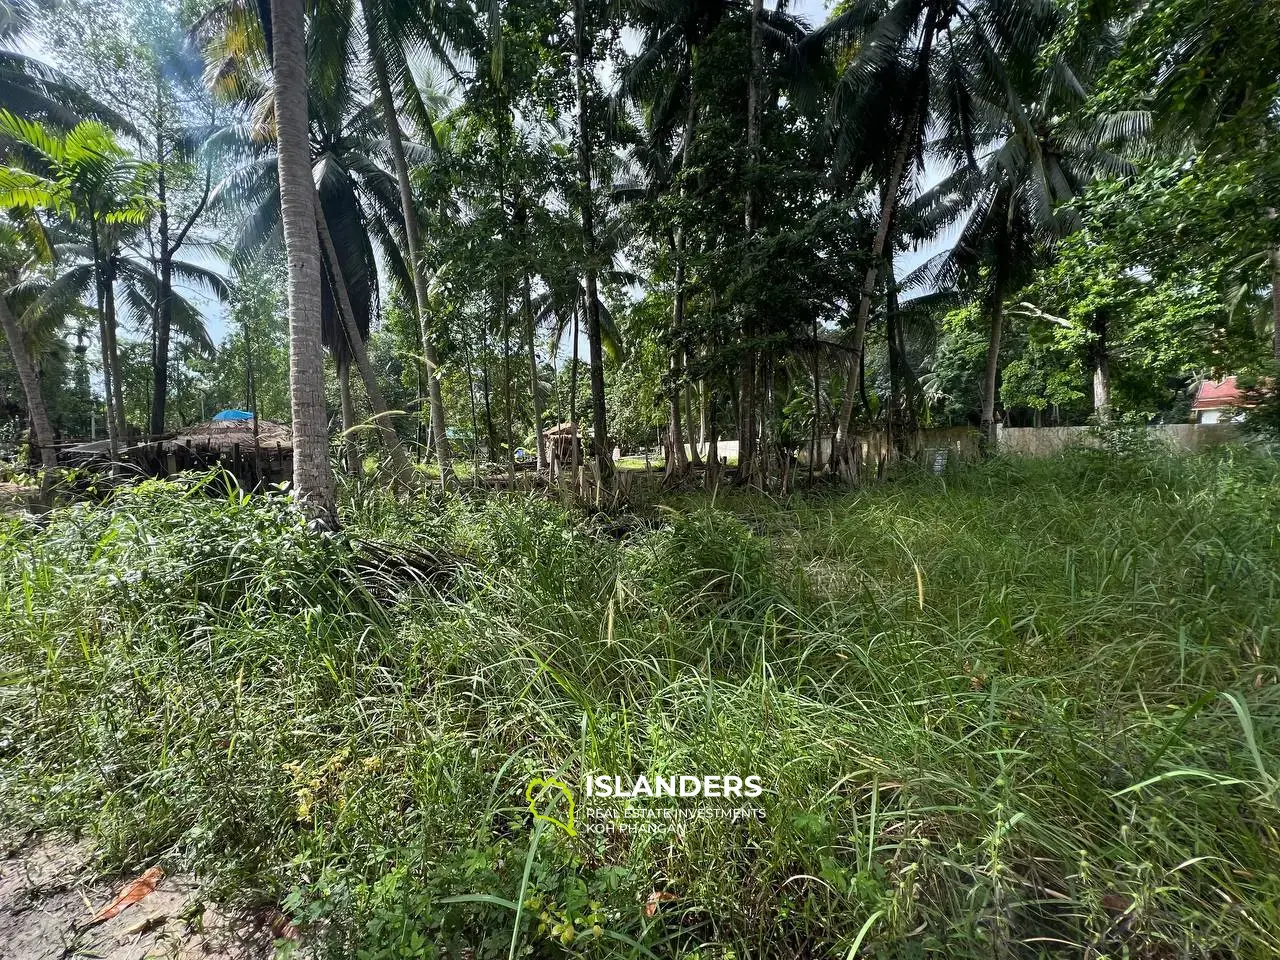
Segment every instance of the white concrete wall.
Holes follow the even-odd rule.
[[[1057,455],[1070,446],[1099,446],[1099,441],[1092,428],[1083,426],[1066,427],[1012,428],[1000,426],[998,430],[998,449],[1002,454],[1048,457]],[[1146,428],[1152,438],[1167,445],[1175,451],[1198,452],[1218,446],[1239,442],[1243,438],[1238,424],[1201,424],[1167,424],[1153,425]]]

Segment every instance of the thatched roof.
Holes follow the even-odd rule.
[[[572,421],[568,421],[546,428],[543,432],[543,436],[547,438],[555,438],[560,437],[569,438],[576,432],[581,438],[582,434],[582,430]]]
[[[167,443],[181,446],[227,448],[237,444],[251,449],[254,444],[254,421],[230,420],[211,420],[182,429]],[[257,422],[257,438],[259,446],[273,448],[278,444],[291,449],[291,432],[287,426],[260,418]]]

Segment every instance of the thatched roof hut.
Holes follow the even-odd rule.
[[[576,449],[576,461],[580,463],[584,462],[582,445],[583,435],[578,423],[567,421],[547,428],[542,432],[551,463],[562,463],[575,461],[575,447]]]
[[[238,444],[243,450],[252,450],[255,443],[255,431],[253,419],[215,419],[184,428],[171,439],[163,442],[167,445],[229,450]],[[274,449],[278,444],[283,448],[292,449],[291,432],[287,426],[260,417],[257,421],[256,435],[258,447]]]

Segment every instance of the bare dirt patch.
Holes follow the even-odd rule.
[[[100,876],[93,867],[92,848],[86,842],[48,838],[26,841],[0,856],[0,960],[71,960],[78,957],[126,960],[165,958],[172,960],[265,960],[274,956],[277,940],[294,934],[275,910],[233,911],[203,902],[194,878],[180,874],[166,875],[141,900],[123,907],[115,916],[95,922],[95,917],[136,878]]]

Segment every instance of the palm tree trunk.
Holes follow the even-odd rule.
[[[738,473],[739,482],[753,483],[757,425],[755,417],[756,412],[754,370],[754,352],[748,350],[740,361],[737,410],[739,430]],[[744,337],[750,337],[749,326],[744,331]]]
[[[172,279],[172,259],[169,253],[169,222],[166,191],[166,174],[163,159],[163,133],[157,128],[157,154],[158,158],[157,193],[159,212],[159,286],[153,369],[152,398],[149,431],[152,439],[164,434],[167,395],[168,365],[172,317],[171,293]]]
[[[674,285],[672,327],[672,342],[669,363],[671,382],[668,398],[668,439],[671,449],[665,471],[668,478],[683,478],[689,472],[689,461],[685,451],[685,441],[680,408],[680,385],[683,375],[681,339],[683,335],[685,296],[684,286],[685,282],[683,229],[679,229],[669,238],[674,261]]]
[[[718,417],[715,402],[713,380],[707,383],[707,387],[711,395],[708,400],[708,464],[704,476],[705,487],[714,491],[718,486],[721,465],[718,445],[719,439]]]
[[[999,357],[1002,333],[1003,313],[1003,291],[997,288],[993,293],[990,333],[984,373],[981,412],[979,446],[984,455],[994,450],[996,442],[995,420],[994,415],[996,398]]]
[[[383,443],[391,463],[393,483],[402,490],[408,487],[411,476],[411,468],[398,435],[391,421],[388,409],[375,372],[368,356],[365,343],[357,325],[346,282],[342,271],[317,191],[314,197],[317,230],[335,288],[335,297],[348,344],[365,387],[367,397]]]
[[[701,454],[699,450],[698,442],[694,437],[693,388],[692,383],[686,379],[684,390],[684,422],[687,427],[688,440],[690,449],[689,459],[691,464],[694,468],[701,469],[703,465]],[[684,352],[684,368],[686,375],[689,367],[689,354],[687,348]]]
[[[670,448],[665,467],[665,474],[668,479],[681,479],[687,476],[689,469],[689,461],[685,448],[685,441],[680,404],[681,382],[684,376],[683,365],[681,361],[685,298],[684,293],[685,273],[683,259],[684,249],[683,230],[679,228],[668,238],[674,261],[674,287],[669,372],[671,381],[668,393],[668,441]],[[689,139],[686,125],[686,144]]]
[[[486,441],[488,460],[496,463],[495,451],[497,446],[493,420],[491,380],[489,373],[489,367],[490,353],[487,332],[484,338],[481,373],[482,377],[482,395],[486,426]]]
[[[542,472],[548,465],[548,461],[543,433],[543,415],[542,402],[539,393],[539,373],[536,352],[536,334],[531,297],[531,280],[527,268],[523,276],[523,308],[525,317],[531,384],[531,393],[537,463],[537,469]]]
[[[668,479],[678,479],[687,476],[689,469],[689,460],[686,452],[680,401],[681,392],[680,381],[683,375],[682,366],[680,361],[681,353],[680,347],[676,344],[671,351],[669,361],[669,372],[671,380],[671,386],[668,392],[668,442],[670,449],[667,459],[665,472]]]
[[[117,318],[115,298],[114,272],[109,263],[104,285],[105,322],[108,341],[108,351],[117,425],[117,435],[122,443],[128,444],[128,425],[123,396],[123,381],[117,336]]]
[[[1271,286],[1273,325],[1273,360],[1280,365],[1280,245],[1271,247]]]
[[[916,102],[908,115],[891,169],[882,194],[879,220],[871,251],[871,261],[866,272],[856,314],[846,381],[848,385],[842,404],[834,447],[838,466],[848,475],[852,467],[852,453],[849,438],[855,399],[864,390],[861,379],[867,325],[881,262],[885,254],[891,225],[908,159],[928,92],[928,69],[935,32],[935,13],[931,10],[923,30],[919,67],[921,82]]]
[[[283,228],[288,265],[288,302],[291,406],[293,423],[293,491],[322,524],[336,523],[334,478],[330,462],[324,384],[324,350],[321,338],[321,265],[315,207],[315,191],[310,156],[303,0],[273,0],[271,5],[275,106],[278,142],[278,162]]]
[[[117,397],[114,373],[111,327],[108,322],[107,307],[107,282],[98,222],[93,209],[89,210],[91,247],[94,264],[93,268],[103,377],[105,407],[104,416],[108,439],[108,447],[110,458],[113,463],[117,461],[122,438],[120,434]]]
[[[577,469],[579,465],[579,449],[578,408],[579,338],[580,334],[578,297],[575,297],[572,324],[572,344],[570,378],[570,406],[569,417],[571,436],[571,462],[572,474],[575,485],[577,481]]]
[[[674,281],[672,327],[672,351],[670,361],[673,393],[669,400],[669,441],[672,451],[666,465],[667,476],[686,476],[689,470],[689,460],[685,453],[684,438],[677,393],[683,373],[680,357],[684,327],[686,270],[685,265],[686,235],[683,222],[679,222],[669,237],[674,263]],[[696,140],[698,105],[692,51],[686,48],[685,60],[688,77],[687,92],[688,103],[681,145],[682,174],[679,185],[680,198],[687,197]],[[692,441],[692,422],[685,418]]]
[[[0,327],[9,343],[17,372],[25,397],[32,428],[34,446],[38,448],[41,466],[46,471],[45,486],[52,481],[52,472],[57,466],[57,453],[47,407],[44,400],[39,377],[22,331],[5,300],[0,297]]]
[[[105,417],[108,440],[109,457],[113,463],[118,459],[119,441],[116,424],[114,395],[112,384],[109,338],[107,332],[104,285],[98,225],[91,211],[90,216],[90,229],[97,314],[105,399]]]
[[[756,193],[754,180],[758,173],[761,134],[760,129],[760,89],[763,67],[763,53],[761,31],[762,0],[752,0],[750,31],[750,59],[747,112],[747,187],[744,200],[744,224],[746,241],[751,242],[756,230]],[[756,436],[761,423],[757,422],[757,394],[756,377],[757,351],[749,346],[742,360],[739,391],[740,434],[739,439],[739,478],[743,483],[763,485],[760,480]],[[748,314],[743,321],[743,339],[749,345],[756,334],[756,319]]]
[[[763,69],[763,52],[761,30],[762,0],[752,0],[750,35],[750,54],[751,62],[749,76],[747,113],[747,142],[748,183],[744,204],[744,221],[748,240],[755,231],[755,187],[753,179],[758,172],[761,135],[760,114],[760,87]]]
[[[811,488],[814,483],[816,460],[820,451],[821,399],[821,391],[818,346],[818,321],[815,315],[812,324],[811,346],[812,354],[812,361],[811,365],[813,396],[813,417],[808,468],[808,481]]]
[[[403,211],[408,256],[428,377],[428,389],[433,441],[443,489],[448,489],[452,477],[451,458],[447,434],[445,413],[439,380],[437,355],[429,326],[429,294],[427,280],[423,273],[421,236],[401,131],[389,80],[386,63],[370,6],[375,0],[362,0],[362,7],[380,107],[385,123]]]
[[[890,380],[889,427],[890,450],[892,457],[903,458],[910,454],[909,445],[911,413],[907,387],[908,374],[897,288],[892,263],[887,265],[886,340]]]
[[[699,431],[698,442],[700,448],[706,445],[708,438],[708,422],[709,388],[708,380],[704,377],[699,382]]]
[[[580,208],[583,237],[587,304],[586,305],[593,420],[592,446],[601,483],[607,482],[613,473],[608,441],[603,370],[603,356],[594,223],[592,177],[592,148],[589,133],[587,82],[590,41],[586,23],[585,0],[574,0],[575,60]]]
[[[479,434],[475,393],[476,386],[474,372],[474,362],[470,336],[466,336],[463,343],[465,354],[468,383],[468,395],[472,433],[472,479],[473,485],[478,485],[480,474],[479,443]]]
[[[362,470],[362,463],[360,453],[355,438],[356,415],[350,388],[350,356],[344,355],[338,360],[337,365],[342,423],[344,455],[348,474],[354,477],[360,477]]]

